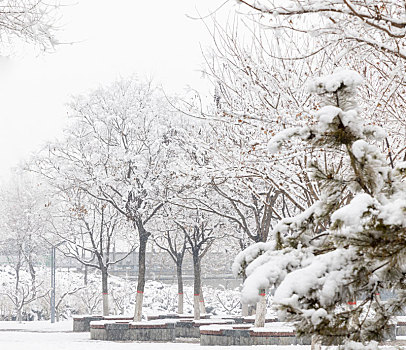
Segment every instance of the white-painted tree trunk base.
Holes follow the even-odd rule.
[[[103,293],[102,297],[103,305],[103,316],[108,316],[109,314],[109,309],[108,294]]]
[[[257,304],[256,309],[256,315],[254,327],[264,327],[265,323],[266,313],[266,296],[261,295],[260,300]]]
[[[206,311],[204,299],[200,298],[199,303],[200,310],[200,314],[206,314]]]
[[[200,304],[199,302],[200,308],[200,314],[206,314],[206,309],[205,305],[203,289],[201,287],[200,289]]]
[[[195,320],[199,320],[200,318],[200,296],[198,295],[194,295],[194,318]]]
[[[142,315],[143,297],[143,293],[137,293],[136,298],[135,312],[134,317],[134,321],[136,322],[140,322],[142,319]]]

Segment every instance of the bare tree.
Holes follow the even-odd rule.
[[[404,48],[406,31],[406,3],[402,0],[379,2],[341,0],[321,3],[316,0],[298,0],[281,2],[277,0],[265,0],[261,1],[245,0],[238,0],[239,3],[244,4],[255,11],[280,18],[283,22],[273,21],[269,22],[271,27],[285,27],[295,31],[307,32],[315,36],[325,35],[336,41],[350,41],[369,46],[382,52],[406,59],[406,53]],[[303,19],[304,15],[315,20],[310,22]]]
[[[44,50],[48,50],[52,48],[58,43],[55,34],[57,27],[57,9],[59,6],[55,1],[33,0],[7,0],[1,2],[0,9],[0,42],[5,46],[16,39],[22,40],[31,44],[37,45]]]
[[[175,223],[174,220],[178,216],[180,211],[185,209],[167,205],[163,210],[160,217],[162,224],[162,232],[156,235],[154,239],[155,244],[161,249],[169,254],[176,266],[176,270],[178,289],[178,314],[184,314],[184,296],[183,279],[182,268],[187,245],[187,238]]]
[[[176,270],[178,290],[178,314],[184,314],[184,297],[183,280],[182,267],[185,254],[186,250],[186,235],[181,235],[175,230],[166,230],[166,231],[154,239],[155,244],[161,249],[167,252],[175,264],[176,266]]]
[[[103,315],[109,315],[109,302],[108,274],[109,268],[127,258],[137,247],[137,243],[128,231],[130,230],[128,223],[108,203],[104,203],[91,198],[87,198],[80,190],[75,193],[69,193],[68,199],[60,208],[59,217],[52,217],[50,225],[53,229],[54,238],[64,243],[57,247],[66,257],[73,258],[85,266],[97,269],[101,272],[101,286],[103,305]],[[116,258],[113,254],[113,246],[118,243],[127,248],[126,254]]]
[[[46,212],[43,188],[36,179],[16,170],[13,175],[13,179],[7,184],[7,188],[2,188],[0,195],[2,204],[0,208],[1,224],[2,233],[3,237],[0,248],[7,257],[8,263],[13,268],[15,277],[15,284],[13,292],[9,291],[6,293],[15,306],[17,318],[21,322],[21,312],[24,306],[46,295],[48,291],[41,293],[37,292],[41,282],[37,280],[37,267],[40,260],[40,256],[45,252],[41,243],[41,238],[46,226],[45,212]],[[21,279],[21,274],[25,274],[28,272],[31,281],[28,283],[27,279]]]
[[[196,320],[200,319],[200,314],[205,313],[204,302],[201,279],[201,261],[213,243],[216,237],[220,237],[217,231],[220,224],[211,222],[209,215],[205,215],[198,211],[194,212],[190,212],[191,218],[182,220],[179,218],[175,221],[176,225],[183,231],[187,241],[187,250],[191,253],[193,261],[194,277],[194,317]]]

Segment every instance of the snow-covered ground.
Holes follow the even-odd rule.
[[[72,332],[72,326],[73,328],[72,320],[67,320],[62,322],[57,322],[53,324],[48,321],[44,321],[20,322],[22,323],[11,321],[0,321],[0,332],[6,332],[10,331],[17,332],[15,331],[26,332],[30,332],[53,333]]]
[[[12,321],[0,321],[0,349],[15,350],[132,350],[136,349],[145,350],[156,350],[165,348],[165,350],[194,350],[201,349],[199,343],[161,343],[127,342],[111,342],[90,340],[90,333],[72,333],[72,320],[52,324],[48,321],[38,321],[17,323]],[[310,346],[238,346],[226,347],[222,346],[210,347],[210,349],[223,350],[310,350]],[[398,341],[396,345],[405,346],[400,340],[406,340],[406,337],[398,337]],[[392,347],[383,347],[387,349],[395,349]]]
[[[15,350],[101,350],[132,350],[136,349],[149,350],[156,350],[165,348],[165,350],[187,350],[200,349],[199,343],[145,343],[123,342],[111,342],[90,340],[89,333],[72,333],[72,321],[68,321],[51,324],[46,321],[25,322],[21,323],[4,321],[0,323],[0,349]],[[210,349],[223,350],[251,350],[255,349],[262,350],[309,350],[311,346],[257,346],[253,347],[247,346],[236,346],[232,347],[210,347]]]

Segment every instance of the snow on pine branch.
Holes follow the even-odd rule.
[[[236,256],[232,265],[232,271],[235,277],[245,274],[245,268],[259,256],[265,252],[274,248],[274,242],[265,243],[259,242],[247,248],[241,252]]]
[[[309,129],[306,127],[300,128],[302,127],[295,127],[293,128],[285,129],[272,138],[268,144],[268,150],[270,153],[274,153],[278,152],[281,148],[284,142],[288,141],[290,139],[294,136],[298,136],[302,138],[302,139],[306,139],[309,135]]]
[[[358,73],[354,71],[346,69],[337,69],[333,74],[327,75],[313,79],[308,85],[308,89],[310,93],[315,93],[321,95],[321,94],[337,92],[341,88],[344,86],[349,89],[353,89],[357,87],[362,84],[363,80],[362,76]]]
[[[275,153],[279,151],[285,142],[289,141],[292,137],[298,137],[304,141],[309,140],[315,146],[319,140],[325,139],[330,132],[330,138],[333,143],[340,135],[333,135],[337,130],[337,124],[341,125],[346,128],[351,132],[353,138],[372,138],[376,140],[382,140],[386,135],[382,128],[369,125],[364,125],[359,115],[354,97],[355,93],[355,88],[363,82],[363,78],[356,72],[344,69],[337,69],[334,73],[326,76],[313,79],[308,85],[309,92],[316,93],[320,95],[324,95],[327,104],[314,113],[318,124],[314,126],[295,127],[284,130],[274,136],[268,143],[268,149],[270,153]]]
[[[402,192],[396,194],[389,200],[386,198],[382,198],[385,204],[380,203],[379,201],[368,194],[362,193],[355,196],[349,204],[335,211],[331,217],[333,228],[338,228],[340,234],[346,237],[354,237],[361,231],[375,226],[375,218],[379,221],[381,225],[398,226],[406,228],[406,198]]]
[[[343,285],[347,284],[353,277],[353,266],[352,262],[355,252],[350,248],[348,249],[340,249],[321,255],[315,257],[311,256],[307,259],[302,259],[302,268],[293,271],[286,276],[275,293],[274,301],[283,308],[279,315],[283,320],[286,316],[285,308],[300,310],[304,317],[310,321],[315,326],[322,322],[323,319],[329,317],[325,309],[330,307],[338,302],[342,298],[341,294]],[[318,300],[318,308],[307,308],[310,299]]]
[[[313,255],[308,251],[303,251],[287,248],[289,249],[277,250],[270,250],[259,257],[247,268],[247,277],[242,290],[242,301],[246,303],[253,303],[258,302],[260,298],[259,294],[259,290],[271,287],[278,287],[281,282],[285,279],[288,274],[299,267],[303,259]]]

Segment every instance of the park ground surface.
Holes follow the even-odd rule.
[[[52,324],[48,321],[44,321],[24,322],[20,323],[9,321],[0,322],[0,350],[66,350],[70,349],[75,350],[154,350],[162,349],[169,350],[196,350],[200,349],[233,350],[251,350],[255,349],[262,350],[309,350],[311,346],[262,346],[206,347],[200,347],[199,343],[158,343],[124,342],[113,342],[90,340],[90,333],[72,333],[72,320]]]
[[[310,346],[243,346],[224,347],[222,346],[210,347],[202,347],[197,343],[152,343],[130,342],[113,342],[90,340],[89,333],[72,333],[72,320],[52,324],[48,321],[24,322],[20,323],[8,321],[0,322],[0,350],[11,350],[83,350],[134,350],[138,349],[143,350],[156,350],[160,349],[171,350],[195,350],[199,349],[236,350],[310,350]],[[400,341],[401,348],[406,348],[406,342]],[[401,338],[406,339],[406,337]]]

